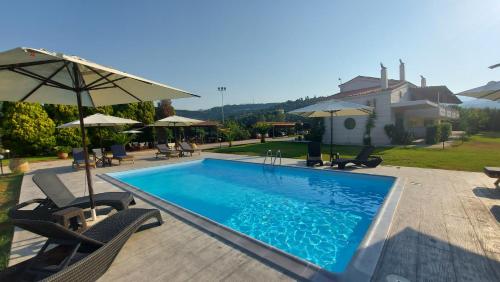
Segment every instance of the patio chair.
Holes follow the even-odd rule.
[[[13,224],[29,231],[49,238],[35,257],[10,267],[0,273],[0,281],[95,281],[106,272],[124,245],[135,232],[151,226],[143,224],[155,218],[160,226],[163,222],[160,211],[152,209],[128,209],[114,214],[97,223],[81,233],[73,231],[53,222],[23,217],[15,217],[11,218]]]
[[[318,165],[323,166],[322,156],[321,149],[321,143],[319,142],[309,142],[308,145],[307,159],[306,162],[307,166],[313,166],[316,164],[320,164]]]
[[[73,148],[72,151],[73,160],[72,167],[76,169],[83,168],[85,168],[85,159],[84,155],[83,148]],[[89,165],[92,167],[96,168],[96,164],[95,161],[89,159]]]
[[[33,176],[33,181],[47,197],[47,199],[41,200],[40,204],[51,210],[57,210],[69,207],[90,208],[89,196],[79,197],[75,197],[59,178],[55,173],[40,173]],[[106,192],[104,193],[99,193],[94,195],[94,201],[97,206],[108,206],[118,210],[128,209],[129,205],[134,205],[135,201],[133,195],[128,192]]]
[[[107,161],[107,159],[103,153],[103,149],[102,148],[98,148],[96,149],[92,149],[93,158],[95,163],[96,163],[96,166],[100,164],[103,168],[106,165]]]
[[[184,155],[184,153],[189,153],[191,157],[193,153],[198,152],[198,154],[201,154],[201,150],[202,149],[194,148],[188,143],[184,141],[179,144],[179,145],[181,149],[182,154]]]
[[[112,144],[111,149],[113,155],[112,159],[115,159],[119,161],[119,164],[120,166],[123,161],[132,161],[130,162],[134,163],[134,156],[130,155],[128,155],[123,145],[113,145]]]
[[[159,144],[156,146],[158,150],[156,153],[156,158],[157,160],[159,156],[165,156],[166,158],[173,157],[171,156],[179,157],[180,153],[180,152],[174,149],[172,149],[168,146],[165,144]]]
[[[352,163],[355,165],[359,166],[363,165],[367,167],[373,168],[379,165],[383,160],[381,157],[377,156],[372,156],[373,150],[374,152],[374,147],[372,146],[364,146],[357,156],[353,159],[346,159],[340,158],[332,160],[331,165],[332,166],[337,165],[339,169],[344,169],[347,164]]]

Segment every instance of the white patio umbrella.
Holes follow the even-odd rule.
[[[491,81],[486,84],[482,86],[467,90],[460,93],[456,94],[457,95],[472,97],[482,99],[486,99],[494,101],[499,101],[500,99],[500,81]]]
[[[333,116],[349,116],[368,115],[372,112],[373,108],[371,107],[349,102],[332,99],[327,101],[322,102],[308,106],[291,111],[289,113],[298,115],[304,117],[312,118],[321,117],[330,117],[330,162],[333,157]]]
[[[0,100],[18,102],[32,102],[52,104],[78,105],[79,117],[86,167],[86,174],[93,218],[95,219],[95,207],[92,182],[89,166],[88,154],[85,137],[83,112],[82,107],[91,107],[168,99],[184,98],[196,96],[188,92],[155,82],[108,67],[97,64],[75,56],[71,56],[40,49],[21,47],[0,53]]]
[[[106,115],[98,113],[86,117],[83,119],[84,127],[95,127],[99,128],[99,132],[100,146],[102,149],[102,136],[100,130],[101,127],[113,127],[122,125],[133,124],[139,124],[140,122],[135,120]],[[76,128],[80,127],[80,120],[75,120],[75,121],[64,124],[57,127],[58,128]]]
[[[159,120],[154,122],[151,126],[156,127],[184,127],[193,125],[204,122],[203,120],[192,119],[190,118],[174,115]]]
[[[143,133],[142,131],[138,130],[129,130],[125,131],[121,131],[121,133],[126,134],[139,134]]]

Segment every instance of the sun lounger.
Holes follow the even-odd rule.
[[[90,208],[89,196],[79,197],[75,197],[59,178],[56,174],[50,173],[40,173],[33,176],[33,181],[42,191],[47,197],[45,200],[44,206],[52,210],[62,209],[68,207]],[[109,206],[117,210],[122,210],[127,209],[130,205],[134,205],[135,201],[131,193],[127,192],[107,192],[103,193],[94,194],[94,199],[96,206]]]
[[[306,162],[307,166],[313,166],[318,163],[321,167],[323,164],[321,150],[321,143],[319,142],[309,142],[308,145],[307,159]]]
[[[357,156],[353,159],[346,159],[340,158],[332,160],[331,166],[337,165],[339,169],[344,169],[347,164],[352,163],[355,165],[359,166],[363,165],[367,167],[372,167],[372,168],[377,166],[383,161],[381,157],[370,155],[374,152],[374,147],[372,146],[364,146],[363,148]]]
[[[500,186],[500,167],[484,167],[484,173],[491,178],[495,178],[497,179],[494,184],[498,189]]]
[[[83,148],[73,148],[72,151],[73,161],[72,165],[75,169],[84,168],[85,168],[85,159],[84,155]],[[89,159],[89,162],[90,166],[96,168],[96,164],[95,161]]]
[[[136,231],[145,227],[144,223],[153,219],[157,220],[158,225],[164,223],[158,210],[148,209],[128,209],[114,214],[97,223],[81,233],[73,231],[53,222],[23,217],[12,217],[11,219],[14,225],[48,238],[46,242],[36,256],[6,269],[0,273],[0,281],[95,281],[106,272],[123,246]]]
[[[184,155],[184,153],[189,153],[191,157],[193,153],[198,152],[198,154],[201,154],[201,149],[193,148],[189,143],[185,142],[181,142],[179,145],[181,149],[182,154]]]
[[[174,149],[172,149],[168,146],[165,144],[159,144],[156,146],[158,150],[156,153],[156,158],[158,159],[159,156],[165,156],[166,158],[173,157],[171,156],[179,157],[180,156],[180,152]]]
[[[124,161],[132,161],[130,162],[134,163],[134,156],[130,155],[128,155],[123,145],[113,145],[112,144],[111,149],[113,155],[112,159],[114,159],[118,160],[120,165]]]

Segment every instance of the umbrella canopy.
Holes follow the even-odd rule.
[[[83,119],[85,127],[110,127],[128,124],[137,124],[141,122],[135,120],[106,115],[98,113],[93,115],[88,116]],[[57,127],[58,128],[71,128],[80,127],[80,120],[75,120],[75,121],[64,124]]]
[[[89,164],[84,127],[83,106],[94,107],[100,106],[167,99],[184,98],[196,96],[188,92],[155,82],[108,67],[91,62],[81,58],[48,51],[43,49],[20,47],[0,53],[0,101],[33,102],[52,104],[77,105],[78,107],[82,141],[86,165],[86,175],[92,211],[92,216],[95,220],[95,207],[92,180]]]
[[[142,131],[138,130],[129,130],[125,131],[121,131],[121,133],[126,134],[139,134],[143,133]]]
[[[189,126],[204,122],[204,121],[200,120],[183,117],[181,116],[173,115],[157,121],[153,124],[150,126],[165,127],[180,127]]]
[[[80,90],[82,106],[92,107],[167,99],[184,98],[196,96],[188,92],[136,76],[108,67],[100,65],[78,57],[52,52],[46,50],[21,47],[0,53],[0,99],[4,101],[11,101],[34,102],[52,104],[77,105],[77,94],[75,89]],[[78,73],[77,77],[73,74]]]
[[[341,116],[363,115],[367,115],[372,111],[371,107],[349,102],[338,100],[333,99],[326,101],[322,102],[294,110],[289,112],[290,113],[298,115],[305,117],[322,117]]]
[[[483,99],[486,99],[494,101],[499,101],[500,99],[500,81],[490,81],[485,85],[468,90],[462,92],[457,94],[458,95],[471,97]]]
[[[371,107],[349,102],[332,99],[329,100],[301,108],[288,112],[294,114],[301,116],[310,118],[323,117],[330,117],[330,161],[332,161],[333,155],[333,116],[348,116],[369,115],[374,109]]]

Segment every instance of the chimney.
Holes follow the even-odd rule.
[[[388,88],[388,84],[387,69],[382,63],[380,63],[381,69],[381,87],[382,89],[386,89]]]
[[[427,87],[426,82],[426,78],[421,75],[420,78],[421,76],[421,87]]]
[[[402,81],[405,81],[405,66],[404,62],[400,59],[399,60],[400,63],[399,68],[399,73],[400,79],[398,80]]]

